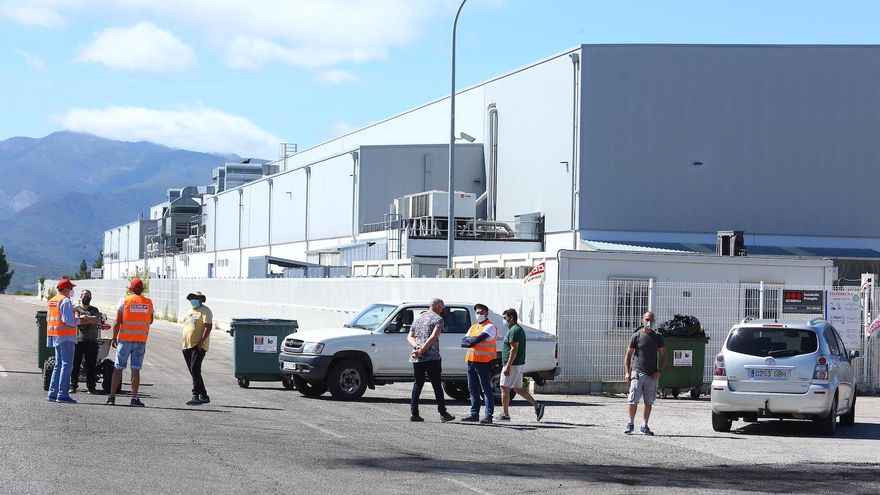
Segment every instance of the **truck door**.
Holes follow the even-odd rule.
[[[461,347],[461,341],[472,324],[470,314],[470,308],[458,306],[447,306],[443,316],[445,325],[444,331],[440,338],[441,352],[443,359],[443,377],[454,376],[466,377],[466,365],[465,361],[466,349]]]
[[[398,376],[412,375],[412,365],[409,360],[412,349],[407,340],[407,336],[410,331],[413,321],[420,315],[428,310],[428,306],[410,306],[399,309],[392,317],[386,325],[382,332],[376,335],[375,346],[375,351],[378,357],[378,365],[374,365],[374,369],[381,370],[381,375]]]

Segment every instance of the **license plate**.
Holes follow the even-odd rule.
[[[788,380],[790,370],[786,369],[774,369],[749,369],[749,376],[751,379],[768,380]]]
[[[284,363],[283,361],[283,369],[288,370],[296,370],[297,368],[297,363],[285,361]]]

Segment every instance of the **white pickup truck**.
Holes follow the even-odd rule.
[[[375,303],[365,309],[349,323],[343,327],[301,331],[289,335],[284,339],[279,359],[282,376],[291,378],[300,394],[311,397],[319,396],[329,390],[335,399],[349,400],[361,397],[367,388],[395,382],[413,382],[412,364],[408,361],[411,350],[406,337],[415,318],[429,309],[426,302]],[[466,399],[469,395],[467,384],[465,359],[466,349],[461,347],[461,339],[475,320],[473,304],[459,304],[449,303],[444,314],[445,330],[440,339],[443,368],[442,378],[445,392],[453,399]],[[540,384],[557,376],[556,336],[524,326],[527,338],[525,374]],[[493,363],[493,378],[496,388],[501,368],[500,362],[503,337],[506,331],[499,314],[490,313],[489,318],[499,329],[498,360]]]

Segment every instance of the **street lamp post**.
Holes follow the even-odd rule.
[[[454,19],[452,34],[451,82],[450,103],[450,126],[449,149],[448,176],[448,217],[447,238],[448,242],[447,251],[447,268],[453,268],[455,226],[454,195],[454,157],[455,135],[455,64],[456,42],[456,31],[458,18],[463,7],[467,0],[462,0]]]

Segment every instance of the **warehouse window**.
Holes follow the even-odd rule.
[[[633,330],[641,325],[641,320],[644,313],[648,311],[649,279],[610,279],[610,294],[613,311],[611,315],[612,319],[612,325],[614,329],[628,329]]]

